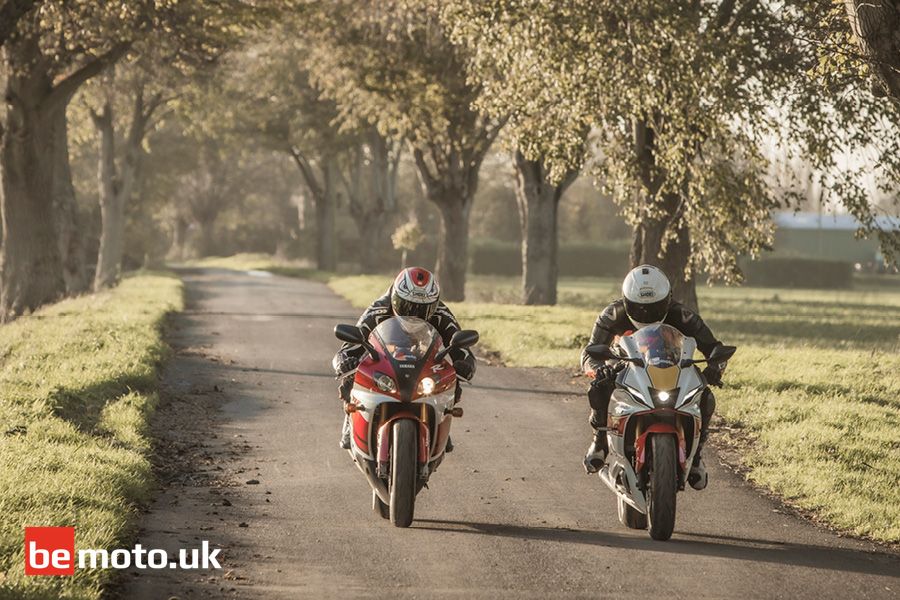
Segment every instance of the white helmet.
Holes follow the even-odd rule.
[[[635,326],[640,329],[645,326],[661,322],[666,318],[671,302],[671,286],[665,274],[659,268],[649,265],[641,265],[631,270],[623,281],[622,288],[626,314]]]

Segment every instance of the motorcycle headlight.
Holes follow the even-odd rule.
[[[390,376],[376,371],[374,378],[375,383],[381,391],[389,393],[395,392],[397,388],[394,380]]]
[[[436,383],[434,379],[430,377],[424,377],[419,383],[417,389],[417,394],[420,395],[426,396],[430,395],[434,391]]]
[[[670,390],[663,390],[651,389],[651,396],[654,403],[659,406],[667,407],[674,406],[679,394],[679,389],[677,388]]]

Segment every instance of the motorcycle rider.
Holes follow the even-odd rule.
[[[424,268],[410,267],[401,271],[385,294],[374,301],[363,313],[357,323],[366,339],[381,321],[397,316],[417,317],[427,321],[437,330],[445,346],[449,346],[453,334],[461,329],[458,322],[448,307],[439,300],[440,288],[434,275]],[[342,379],[339,389],[339,395],[345,406],[349,402],[354,380],[353,374],[365,352],[364,348],[359,344],[344,343],[333,359],[333,367],[338,377]],[[449,353],[458,378],[470,381],[476,370],[475,356],[467,349],[455,349]],[[345,411],[340,447],[344,449],[350,449],[350,420]],[[461,390],[457,381],[456,398],[458,402]],[[448,438],[446,452],[452,451],[452,444]]]
[[[699,315],[672,299],[671,287],[668,278],[659,268],[649,265],[641,265],[631,270],[623,281],[622,288],[623,297],[613,302],[602,311],[594,325],[589,344],[612,344],[614,338],[652,324],[663,323],[675,327],[683,334],[696,340],[698,349],[708,358],[715,347],[721,345]],[[584,458],[584,467],[588,473],[596,473],[604,464],[608,451],[607,433],[599,428],[606,427],[609,401],[615,387],[616,374],[611,366],[591,358],[584,349],[581,361],[584,372],[593,379],[588,395],[591,410],[590,423],[595,430],[593,440]],[[708,386],[700,400],[701,416],[701,430],[698,448],[689,473],[688,482],[695,489],[705,489],[708,477],[701,453],[708,436],[709,424],[715,409],[715,397]],[[720,385],[727,361],[714,364],[709,363],[702,373],[708,385]]]

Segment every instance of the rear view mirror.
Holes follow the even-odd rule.
[[[715,347],[708,358],[708,362],[720,362],[729,360],[735,353],[737,349],[735,346],[730,346],[720,345]]]
[[[339,324],[335,326],[334,331],[336,338],[344,342],[361,345],[366,349],[373,360],[378,362],[379,356],[375,349],[365,338],[360,328],[353,325],[345,324]]]
[[[729,360],[735,353],[737,349],[735,346],[729,346],[719,345],[714,348],[707,359],[701,359],[697,360],[691,359],[683,359],[679,365],[683,368],[702,363],[719,363]]]
[[[609,346],[605,344],[594,344],[596,345],[591,345],[586,348],[586,352],[592,359],[599,360],[605,360],[618,358]]]
[[[334,331],[336,338],[347,343],[358,344],[362,345],[365,344],[365,340],[361,331],[359,328],[353,325],[345,324],[339,324],[335,326]]]
[[[475,344],[479,341],[479,333],[474,330],[460,330],[453,334],[449,346],[438,352],[435,356],[434,361],[439,362],[444,359],[447,354],[452,350],[456,349],[467,348]]]
[[[460,330],[453,334],[451,339],[450,346],[454,348],[467,348],[475,344],[479,341],[479,333],[474,330]]]

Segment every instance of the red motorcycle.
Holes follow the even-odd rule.
[[[464,329],[455,333],[446,349],[438,332],[426,321],[412,317],[394,317],[380,323],[366,340],[358,327],[343,324],[335,326],[335,336],[342,341],[363,346],[367,353],[356,369],[351,401],[347,405],[352,429],[350,455],[367,478],[373,491],[373,510],[399,527],[408,527],[413,521],[416,497],[444,458],[452,418],[463,416],[463,409],[455,406],[457,377],[448,353],[452,350],[470,347],[478,341],[478,332]]]

